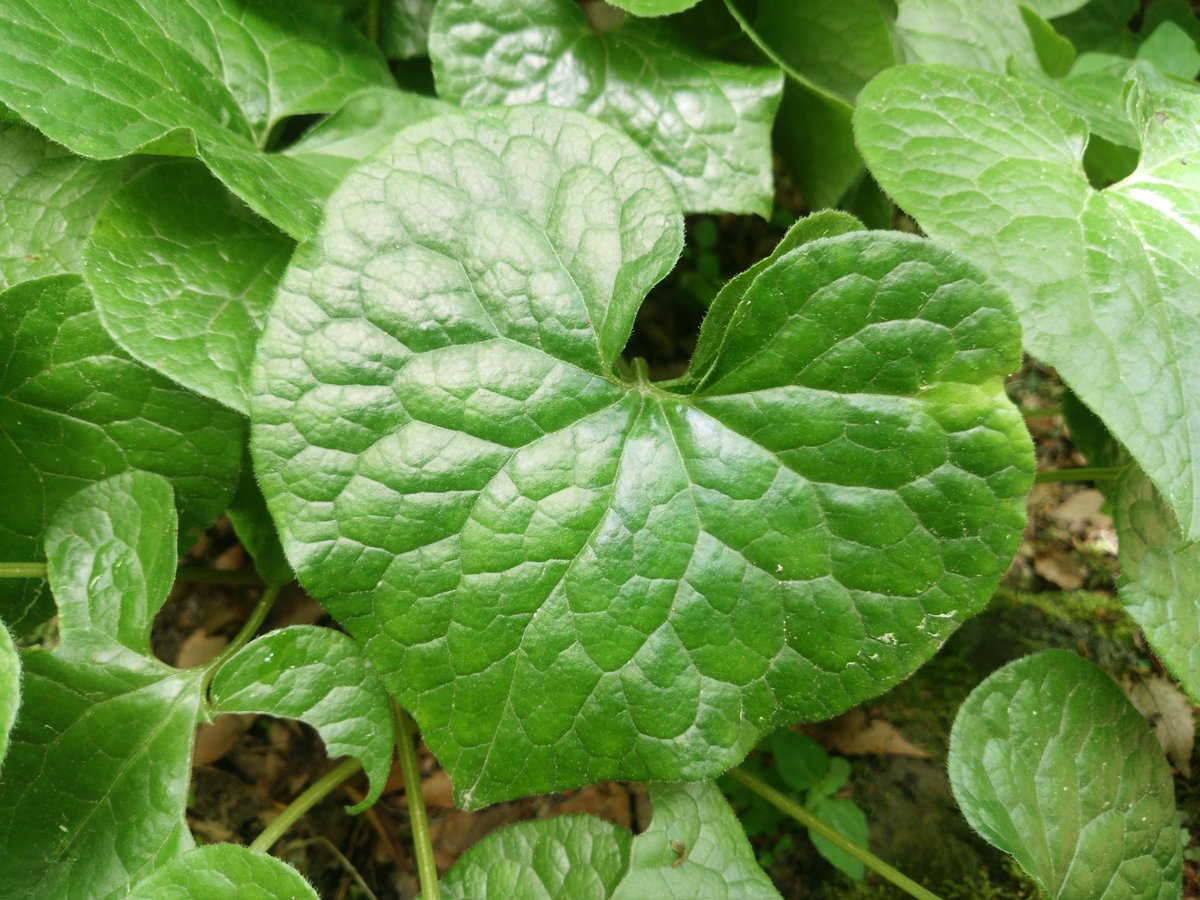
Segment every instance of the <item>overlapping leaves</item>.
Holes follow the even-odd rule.
[[[565,816],[521,823],[496,831],[469,850],[447,874],[440,888],[448,898],[515,896],[581,897],[638,900],[645,898],[778,898],[778,894],[759,866],[738,821],[717,788],[711,784],[653,784],[649,786],[654,816],[646,832],[633,837],[623,829],[592,816]]]
[[[442,0],[435,11],[429,43],[439,95],[468,106],[538,102],[585,111],[629,134],[659,162],[689,211],[752,212],[768,215],[773,194],[769,135],[783,85],[779,74],[769,69],[735,65],[697,55],[661,25],[648,21],[629,21],[598,34],[573,0],[483,0]],[[638,13],[652,6],[668,12],[666,4],[642,2],[630,5]]]
[[[83,156],[107,160],[143,150],[199,157],[250,206],[292,235],[303,236],[317,223],[321,200],[339,176],[315,160],[264,153],[273,131],[290,116],[335,111],[354,93],[366,87],[393,84],[383,58],[330,7],[315,3],[295,4],[281,0],[149,0],[137,3],[103,0],[80,5],[64,0],[6,3],[0,35],[0,100],[49,137]]]
[[[760,735],[783,721],[829,716],[901,678],[926,658],[962,617],[978,609],[1012,556],[1032,464],[1021,420],[1002,397],[1001,376],[1016,365],[1020,344],[1009,305],[975,271],[927,242],[894,234],[853,234],[809,244],[777,258],[745,291],[707,368],[675,393],[616,370],[637,306],[679,253],[681,220],[672,191],[657,169],[628,139],[582,115],[543,108],[508,108],[447,117],[408,130],[349,178],[329,203],[326,227],[293,259],[260,346],[252,409],[256,468],[299,577],[361,641],[453,777],[463,806],[610,777],[657,779],[714,775],[738,760]]]
[[[1013,855],[1050,898],[1100,897],[1177,898],[1181,896],[1182,856],[1170,768],[1149,727],[1106,673],[1071,652],[1048,651],[1011,663],[978,685],[959,710],[952,731],[948,766],[955,797],[968,821],[988,841]]]
[[[1129,102],[1141,141],[1141,161],[1132,176],[1104,191],[1092,189],[1081,163],[1088,136],[1086,125],[1045,89],[1017,80],[949,67],[904,67],[885,72],[864,91],[857,118],[857,134],[866,159],[882,185],[937,240],[963,252],[1006,287],[1020,311],[1030,352],[1052,365],[1132,453],[1177,515],[1183,536],[1200,537],[1200,481],[1194,468],[1200,442],[1200,397],[1193,374],[1200,365],[1194,297],[1200,284],[1200,175],[1191,161],[1200,144],[1194,124],[1200,114],[1200,90],[1165,78],[1144,65],[1138,67]]]

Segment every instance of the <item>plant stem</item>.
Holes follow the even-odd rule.
[[[368,0],[366,37],[374,47],[380,47],[381,7],[380,0]]]
[[[438,879],[414,745],[416,726],[409,714],[393,703],[393,716],[396,729],[396,740],[398,755],[404,782],[421,891],[422,900],[439,900]]]
[[[1120,477],[1125,471],[1127,467],[1078,467],[1037,472],[1034,477],[1034,483],[1098,481],[1113,481]]]
[[[248,619],[234,638],[217,656],[207,663],[201,685],[201,695],[207,702],[210,685],[217,672],[233,655],[252,639],[262,625],[283,585],[272,585],[267,587]]]
[[[43,563],[0,563],[0,578],[47,578],[47,565]]]
[[[252,851],[264,853],[299,819],[310,809],[342,783],[362,769],[362,763],[354,758],[348,758],[323,775],[296,798],[271,822],[248,847]]]
[[[820,834],[840,849],[905,892],[919,900],[940,900],[937,895],[929,891],[861,846],[851,841],[835,829],[818,819],[799,803],[775,789],[758,777],[735,767],[727,774],[781,811],[792,817],[812,831]]]

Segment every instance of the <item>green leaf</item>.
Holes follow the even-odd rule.
[[[868,844],[869,831],[867,819],[862,810],[852,801],[821,797],[808,807],[809,811],[821,821],[839,832],[854,843],[866,848]],[[861,880],[865,877],[865,868],[863,863],[834,844],[821,834],[809,829],[808,835],[818,853],[832,865],[852,879]]]
[[[1197,47],[1195,39],[1172,21],[1164,21],[1151,33],[1139,47],[1136,55],[1137,59],[1146,61],[1154,65],[1165,74],[1191,81],[1200,71],[1200,51]]]
[[[628,868],[630,845],[633,839],[629,832],[611,823],[590,815],[564,815],[546,819],[523,822],[496,830],[466,851],[449,871],[440,884],[441,896],[449,900],[473,900],[486,897],[561,898],[610,898]]]
[[[40,557],[40,541],[49,518],[70,495],[87,484],[135,468],[165,475],[173,484],[181,512],[180,541],[188,547],[223,510],[236,485],[244,424],[239,416],[176,386],[128,358],[102,330],[89,293],[74,275],[25,282],[0,295],[0,494],[8,498],[0,528],[0,559],[28,561]],[[17,628],[28,612],[33,626],[48,617],[33,589],[5,613],[10,626]]]
[[[409,59],[428,55],[428,34],[436,0],[390,0],[383,7],[383,20],[381,24],[380,46],[386,56],[392,59]]]
[[[391,705],[383,686],[354,641],[338,631],[311,626],[292,626],[271,632],[249,643],[221,666],[211,684],[210,695],[215,713],[255,713],[303,720],[318,731],[331,758],[350,754],[362,762],[371,786],[365,799],[349,811],[360,812],[373,804],[381,794],[391,768],[393,750]]]
[[[1091,0],[1075,11],[1056,20],[1055,27],[1080,52],[1097,52],[1127,56],[1132,56],[1136,48],[1136,40],[1128,25],[1132,19],[1142,9],[1139,0]],[[1149,8],[1154,9],[1158,4],[1152,4]]]
[[[1005,72],[1010,58],[1015,57],[1036,65],[1038,60],[1032,39],[1017,4],[1009,0],[981,5],[973,0],[896,0],[898,10],[894,31],[900,60],[909,63],[943,63],[1000,74]]]
[[[1119,598],[1163,663],[1193,699],[1200,698],[1200,605],[1200,544],[1184,539],[1169,508],[1164,504],[1152,484],[1141,471],[1134,467],[1118,481],[1115,493],[1114,518],[1119,539],[1121,568],[1118,589]]]
[[[329,6],[260,0],[251,15],[231,0],[148,0],[133,5],[122,0],[96,0],[78,8],[68,0],[14,0],[6,6],[6,27],[0,31],[0,99],[51,139],[84,156],[100,159],[118,158],[142,150],[199,157],[251,207],[294,236],[305,236],[319,219],[320,202],[336,180],[307,162],[262,153],[273,131],[289,116],[333,111],[361,87],[393,84],[383,58]]]
[[[611,0],[613,5],[637,16],[650,17],[662,16],[683,11],[696,5],[700,0]]]
[[[790,78],[786,84],[775,131],[778,150],[810,209],[822,209],[834,206],[862,176],[864,166],[854,141],[852,126],[852,108],[841,101],[815,93]]]
[[[269,584],[286,584],[294,580],[294,574],[285,556],[274,522],[271,518],[254,474],[248,453],[243,456],[242,471],[237,489],[226,512],[242,545],[254,560],[257,573]]]
[[[1047,651],[1012,662],[979,684],[960,708],[951,733],[948,768],[954,794],[967,820],[986,840],[1010,854],[1051,898],[1098,897],[1176,898],[1181,897],[1182,861],[1171,774],[1167,761],[1145,721],[1103,671],[1069,651]]]
[[[163,570],[174,561],[175,512],[169,484],[156,475],[133,471],[87,487],[64,503],[49,527],[46,549],[61,616],[61,644],[55,652],[34,651],[24,654],[23,700],[0,781],[0,895],[87,898],[110,895],[192,846],[184,817],[192,742],[199,708],[201,672],[175,672],[148,655],[148,626],[171,586]]]
[[[70,647],[77,631],[101,635],[143,657],[151,657],[150,636],[153,620],[175,581],[177,521],[170,484],[159,476],[136,470],[94,484],[64,500],[46,529],[45,542],[49,581],[59,610],[60,630],[64,644]]]
[[[348,178],[331,200],[325,229],[294,257],[261,341],[255,368],[252,447],[259,479],[298,577],[356,637],[454,779],[459,804],[470,808],[505,797],[617,777],[645,780],[712,777],[740,760],[761,735],[800,718],[824,719],[897,681],[929,657],[958,622],[984,604],[1019,540],[1032,464],[1024,423],[1003,397],[1002,376],[1018,365],[1019,341],[1010,304],[973,269],[927,241],[896,234],[851,234],[804,244],[762,271],[746,291],[709,370],[688,395],[615,374],[640,301],[680,253],[682,223],[673,193],[657,168],[630,140],[584,115],[547,108],[477,110],[412,127]]]
[[[17,716],[21,701],[21,670],[20,659],[7,628],[0,621],[0,775],[3,771],[3,764],[8,748],[9,736]]]
[[[1142,156],[1137,172],[1113,187],[1099,192],[1090,186],[1082,165],[1087,126],[1044,89],[1021,81],[949,67],[902,67],[884,73],[864,91],[855,122],[860,146],[879,183],[936,240],[964,253],[1007,289],[1021,314],[1026,346],[1041,360],[1056,367],[1070,386],[1128,448],[1174,509],[1186,538],[1200,537],[1200,481],[1194,467],[1200,456],[1200,400],[1191,386],[1200,364],[1200,343],[1192,309],[1200,282],[1200,168],[1187,162],[1200,146],[1200,135],[1191,124],[1200,119],[1200,91],[1165,78],[1139,63],[1130,102],[1141,136]]]
[[[823,797],[832,796],[848,782],[852,772],[850,764],[844,757],[834,757],[829,760],[829,765],[818,781],[810,789],[808,798],[810,802],[816,801]]]
[[[236,897],[240,900],[317,900],[318,895],[302,875],[290,866],[272,856],[229,843],[221,843],[197,848],[169,862],[135,885],[126,896],[131,900],[211,900],[218,897]]]
[[[1069,72],[1076,56],[1074,47],[1053,28],[1045,19],[1023,5],[1020,9],[1022,18],[1029,32],[1038,62],[1043,70],[1048,74],[1055,77],[1061,77]]]
[[[0,178],[0,291],[20,282],[45,276],[79,271],[81,248],[95,218],[112,192],[118,188],[130,169],[125,162],[99,162],[82,159],[53,144],[23,125],[0,125],[0,157],[4,162]]]
[[[640,900],[644,898],[736,898],[748,900],[779,897],[770,880],[761,869],[735,815],[716,786],[707,782],[649,784],[649,792],[653,807],[653,817],[647,830],[633,839],[628,870],[613,896],[613,900]]]
[[[245,381],[266,313],[293,246],[292,241],[254,213],[195,161],[182,161],[153,166],[116,193],[97,219],[84,252],[84,275],[106,330],[128,354],[187,388],[245,414],[247,408]]]
[[[747,27],[746,32],[793,80],[825,96],[852,105],[862,87],[878,72],[896,62],[892,36],[878,0],[821,0],[799,3],[788,0],[758,0],[757,4],[749,4],[743,0],[730,0],[733,11]],[[752,17],[746,13],[747,6],[754,10]]]
[[[1087,4],[1090,0],[1022,0],[1021,5],[1029,9],[1037,15],[1046,20],[1053,19],[1073,12]]]
[[[793,791],[800,792],[807,790],[819,782],[829,769],[830,759],[820,744],[811,738],[792,731],[780,731],[770,737],[768,746],[774,758],[775,771],[786,786]]]
[[[574,0],[482,0],[442,0],[435,13],[429,45],[439,95],[468,107],[539,102],[584,111],[626,132],[659,162],[689,211],[740,212],[769,216],[773,198],[770,131],[780,99],[782,79],[774,69],[734,65],[694,54],[659,23],[633,20],[603,34],[595,33]]]
[[[779,896],[759,866],[739,823],[718,789],[711,784],[654,784],[649,785],[654,817],[645,833],[634,837],[617,826],[592,816],[565,816],[519,823],[496,831],[469,849],[446,875],[439,888],[448,900],[484,897],[577,897],[641,900],[645,898],[775,898]]]

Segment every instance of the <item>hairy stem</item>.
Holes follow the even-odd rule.
[[[246,622],[231,642],[215,657],[207,664],[201,684],[201,695],[207,702],[210,685],[217,672],[227,661],[253,638],[262,625],[281,589],[282,585],[271,585],[266,589]]]
[[[1034,483],[1101,481],[1114,481],[1124,473],[1127,467],[1078,467],[1037,472],[1034,477]]]
[[[376,47],[380,47],[381,15],[381,5],[380,0],[368,0],[366,27],[366,35],[371,44]]]
[[[865,866],[911,896],[923,900],[940,900],[938,896],[923,887],[861,846],[851,841],[835,829],[818,819],[798,802],[775,789],[761,779],[741,769],[735,768],[728,773],[729,777],[740,783],[781,811],[795,819],[811,831],[818,833],[840,849],[860,862]]]
[[[362,764],[358,759],[350,758],[340,763],[316,781],[290,803],[260,834],[248,847],[252,851],[265,853],[299,819],[309,810],[345,781],[361,770]]]
[[[47,565],[43,563],[25,563],[9,562],[0,564],[0,578],[47,578]]]
[[[416,725],[408,714],[393,702],[393,715],[396,728],[396,740],[398,755],[404,782],[419,878],[423,900],[439,900],[438,879],[414,744]]]

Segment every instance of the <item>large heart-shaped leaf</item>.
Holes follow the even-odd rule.
[[[1200,388],[1193,374],[1200,368],[1200,341],[1194,299],[1200,287],[1200,167],[1191,163],[1200,147],[1200,90],[1164,78],[1142,63],[1131,95],[1132,117],[1140,128],[1142,153],[1137,172],[1102,192],[1091,188],[1081,162],[1088,135],[1085,125],[1045,89],[1018,80],[950,67],[900,67],[881,74],[862,94],[855,124],[861,148],[880,184],[937,240],[963,252],[1008,289],[1021,314],[1028,349],[1057,370],[1131,452],[1175,511],[1186,538],[1200,538],[1200,481],[1194,468],[1200,456]]]
[[[177,386],[125,356],[102,329],[89,292],[74,275],[25,282],[0,295],[0,493],[7,498],[0,529],[0,558],[28,562],[40,557],[40,540],[48,519],[68,496],[87,484],[130,469],[142,469],[169,477],[175,489],[182,516],[181,539],[189,546],[224,508],[237,481],[244,427],[240,416]],[[22,604],[5,612],[14,629],[36,598],[31,592]]]
[[[0,291],[24,280],[79,271],[82,245],[100,209],[125,178],[130,166],[123,162],[100,162],[82,159],[57,146],[23,125],[0,125],[0,253]]]
[[[86,488],[63,503],[47,533],[46,547],[51,583],[60,606],[61,644],[55,652],[35,651],[24,654],[23,702],[0,781],[0,892],[5,896],[83,898],[106,896],[186,850],[192,843],[184,817],[189,763],[200,698],[200,672],[173,672],[149,655],[150,622],[166,598],[174,561],[175,508],[169,483],[155,475],[131,471]]]
[[[0,100],[49,137],[83,156],[104,159],[125,156],[151,146],[155,151],[200,156],[227,185],[257,211],[294,236],[307,234],[319,219],[320,203],[338,177],[314,161],[262,153],[275,126],[289,116],[335,111],[350,95],[364,87],[393,84],[384,60],[331,6],[272,0],[142,0],[96,0],[80,5],[67,0],[15,0],[6,4],[0,36]]]
[[[1016,548],[1032,463],[1023,424],[1002,394],[1001,376],[1018,365],[1019,343],[1010,306],[974,269],[925,241],[896,234],[853,234],[811,243],[778,258],[748,287],[702,380],[673,393],[616,364],[645,291],[671,267],[681,247],[681,220],[673,193],[655,165],[628,139],[584,115],[526,106],[479,111],[413,127],[349,178],[330,201],[325,229],[295,255],[259,346],[252,404],[255,467],[299,577],[359,639],[392,691],[412,710],[466,805],[607,778],[694,779],[718,774],[781,722],[826,717],[886,688],[924,661],[963,617],[980,608]]]
[[[1144,720],[1106,673],[1071,652],[1047,651],[1012,662],[981,683],[961,706],[951,733],[948,766],[953,792],[969,823],[988,841],[1012,855],[1051,898],[1135,897],[1168,899],[1181,897],[1182,857],[1171,773],[1164,754]]]
[[[770,132],[782,90],[782,76],[772,69],[741,66],[699,56],[680,43],[660,23],[632,20],[602,34],[596,33],[574,0],[441,0],[435,12],[429,43],[439,95],[469,106],[542,102],[587,112],[627,132],[660,163],[689,211],[743,212],[769,215],[773,197]]]
[[[649,785],[654,817],[645,833],[633,837],[622,828],[592,816],[567,816],[524,822],[496,831],[472,847],[447,874],[440,888],[447,898],[509,897],[522,896],[609,898],[613,900],[641,900],[645,898],[778,898],[778,893],[758,865],[739,822],[717,788],[711,784],[658,784]]]

